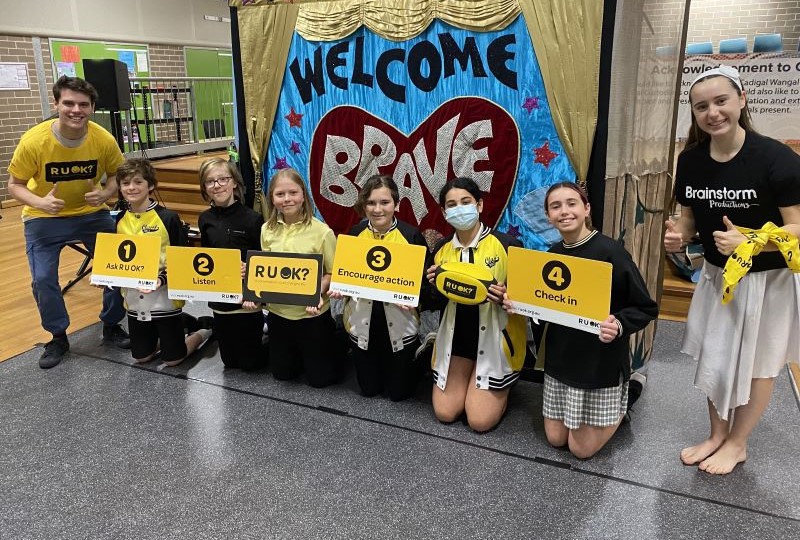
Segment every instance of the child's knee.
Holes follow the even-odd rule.
[[[547,441],[552,446],[558,448],[562,448],[567,445],[569,437],[569,430],[561,421],[553,420],[545,418],[545,422],[544,429]]]
[[[447,424],[455,422],[460,418],[464,411],[464,407],[458,407],[453,404],[434,403],[434,413],[437,419],[441,422]]]
[[[500,420],[500,416],[492,415],[493,416],[485,415],[480,415],[476,418],[475,414],[471,415],[468,415],[468,424],[472,430],[478,433],[484,433],[489,431],[496,427]]]
[[[576,440],[576,439],[570,436],[569,443],[569,450],[577,459],[588,459],[594,456],[602,447],[595,444],[592,444],[585,441]]]

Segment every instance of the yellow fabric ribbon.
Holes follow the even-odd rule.
[[[748,239],[735,249],[728,259],[723,271],[723,288],[722,305],[727,304],[733,297],[733,292],[736,287],[752,267],[752,258],[760,253],[765,245],[770,241],[775,244],[785,259],[789,268],[794,272],[800,272],[800,252],[798,238],[777,226],[773,222],[768,222],[759,230],[741,227],[735,227]]]

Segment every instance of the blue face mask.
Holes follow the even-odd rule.
[[[461,231],[468,230],[475,226],[479,219],[479,213],[475,204],[466,204],[448,208],[445,213],[445,218],[448,223],[456,229]]]

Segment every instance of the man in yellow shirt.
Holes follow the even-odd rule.
[[[80,78],[61,76],[52,87],[58,118],[35,125],[22,136],[10,163],[8,188],[11,196],[24,204],[23,216],[27,255],[31,272],[33,294],[40,312],[42,327],[53,335],[39,361],[40,368],[47,369],[59,364],[70,347],[66,334],[69,324],[69,318],[58,281],[58,265],[61,251],[67,243],[79,240],[93,253],[97,232],[115,232],[115,224],[105,203],[117,194],[116,171],[124,159],[113,137],[103,128],[89,119],[94,110],[98,95],[93,86]],[[125,315],[121,297],[117,291],[106,288],[103,295],[103,307],[100,317],[104,323],[103,340],[124,348],[131,347],[128,335],[119,324]],[[100,181],[106,175],[105,187]]]

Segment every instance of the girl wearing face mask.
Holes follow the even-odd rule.
[[[497,283],[490,286],[487,302],[477,305],[465,305],[450,301],[439,295],[444,305],[436,338],[432,361],[434,380],[432,399],[435,416],[446,424],[455,421],[464,413],[471,428],[477,432],[485,432],[496,426],[505,412],[510,388],[517,379],[525,359],[526,339],[526,322],[522,316],[506,313],[502,307],[507,268],[507,247],[512,246],[523,247],[518,240],[481,223],[480,216],[483,206],[482,195],[476,183],[470,178],[457,178],[446,183],[440,192],[439,201],[445,218],[455,230],[454,234],[441,240],[434,250],[434,264],[427,269],[427,278],[433,283],[437,267],[446,262],[467,262],[489,269]]]
[[[414,392],[424,369],[414,358],[419,344],[419,311],[415,308],[360,298],[346,297],[344,312],[344,324],[352,342],[352,349],[358,384],[364,396],[371,397],[384,391],[393,402],[409,398]],[[399,192],[396,184],[391,177],[383,175],[368,178],[359,193],[355,209],[365,218],[350,230],[349,235],[386,242],[407,243],[427,247],[425,240],[417,229],[395,217],[395,212],[399,203]],[[342,297],[341,293],[330,293],[331,297]],[[427,282],[422,286],[427,289]]]
[[[244,196],[244,184],[236,164],[220,158],[213,158],[202,163],[199,175],[201,195],[212,206],[198,217],[202,247],[236,249],[240,251],[240,260],[244,261],[248,250],[260,250],[260,235],[263,219],[261,215],[243,204]],[[217,302],[208,302],[214,314],[214,333],[217,339],[222,363],[229,368],[240,368],[247,371],[260,368],[266,361],[262,346],[264,319],[260,309],[245,309],[242,305]]]

